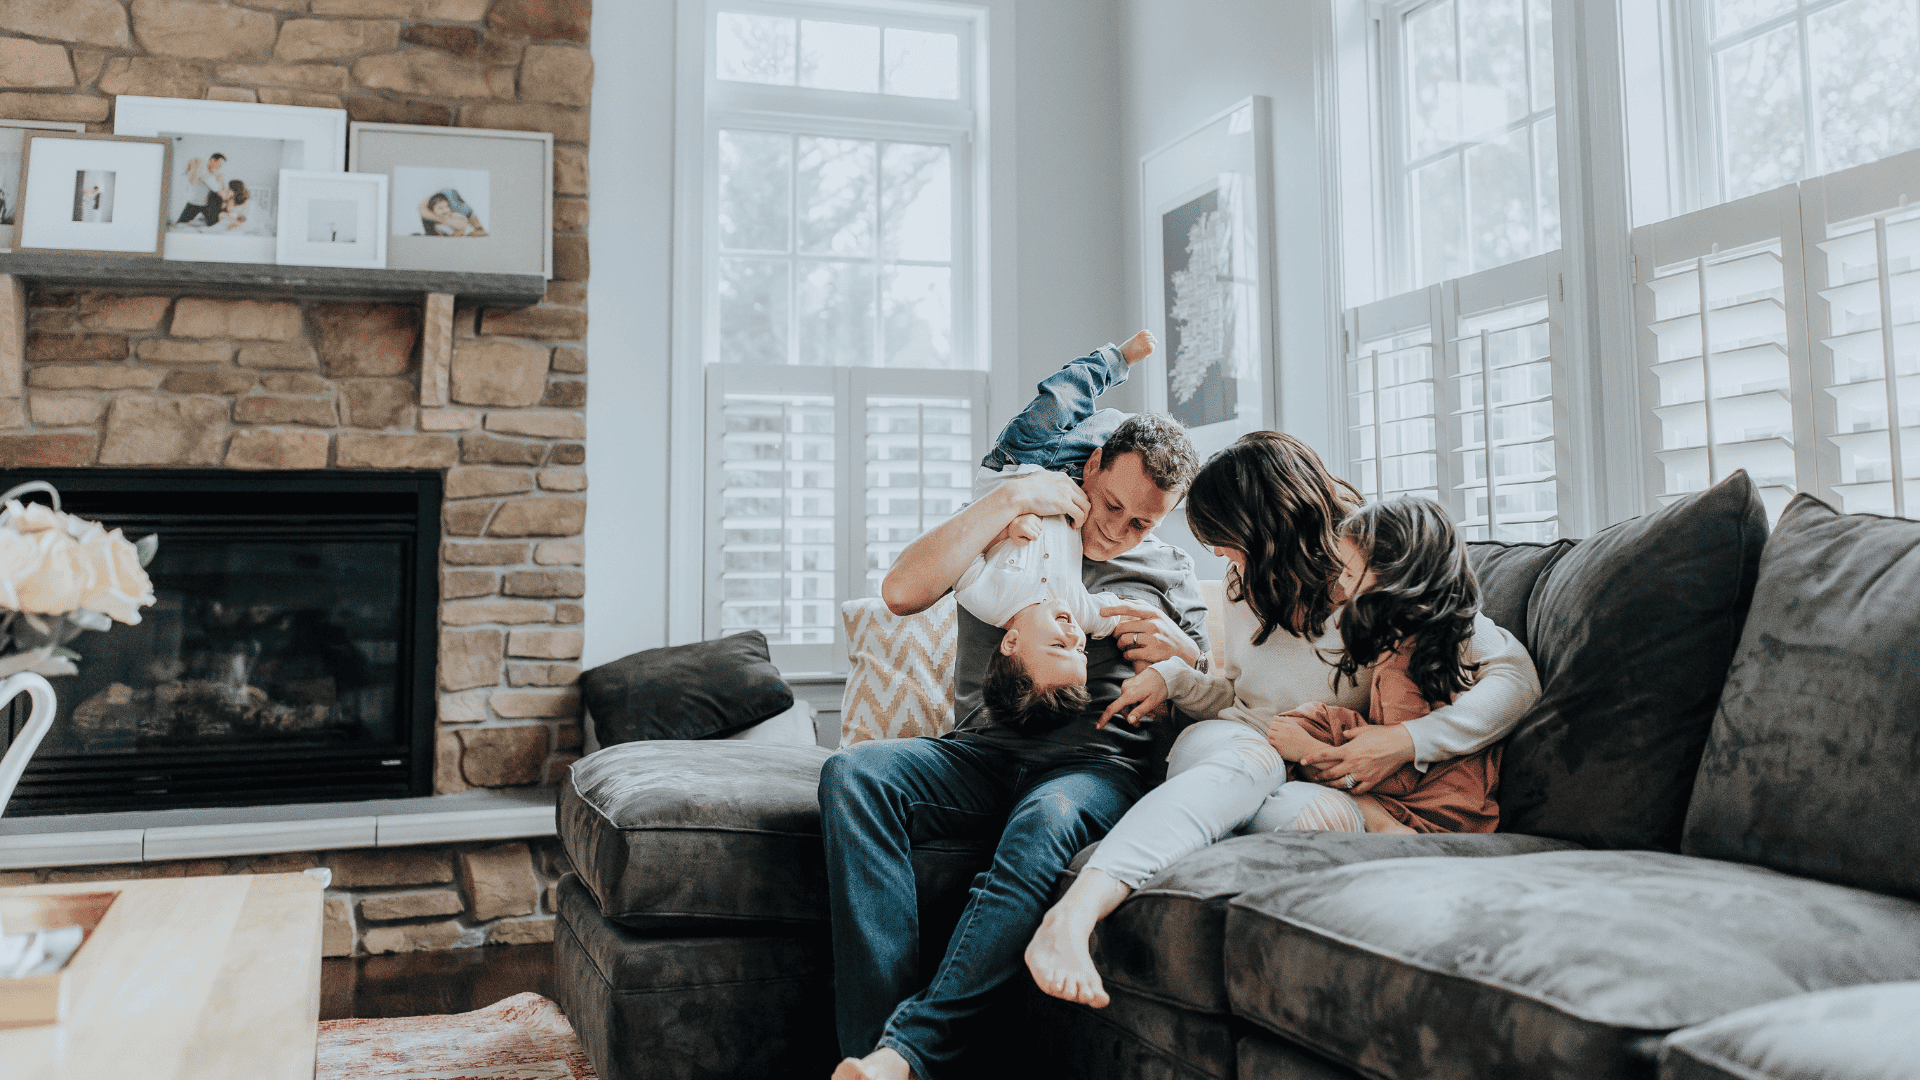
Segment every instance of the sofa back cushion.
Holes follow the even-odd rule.
[[[1766,510],[1744,471],[1653,513],[1617,524],[1565,550],[1529,592],[1524,639],[1540,674],[1544,693],[1506,740],[1500,783],[1501,829],[1568,840],[1592,847],[1677,850],[1694,774],[1749,605],[1767,532]]]
[[[1785,509],[1762,561],[1754,603],[1711,730],[1686,823],[1682,850],[1688,854],[1738,861],[1876,891],[1920,898],[1920,723],[1920,522],[1862,514],[1843,515],[1810,496],[1800,495]]]
[[[1476,541],[1467,544],[1468,557],[1480,587],[1481,610],[1499,626],[1525,641],[1531,595],[1539,581],[1578,541],[1564,539],[1549,543],[1513,543],[1493,541]]]

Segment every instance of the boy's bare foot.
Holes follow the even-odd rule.
[[[1137,363],[1152,354],[1157,346],[1157,340],[1150,330],[1142,329],[1126,341],[1119,349],[1124,361],[1130,365]]]
[[[1106,1007],[1110,1001],[1090,954],[1089,943],[1092,925],[1077,926],[1056,907],[1048,912],[1025,953],[1025,960],[1039,988],[1048,995],[1098,1008]]]
[[[913,1080],[911,1069],[904,1057],[890,1047],[882,1047],[861,1059],[846,1058],[834,1071],[830,1080]]]

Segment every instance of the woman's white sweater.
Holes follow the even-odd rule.
[[[1152,666],[1166,681],[1171,701],[1186,714],[1203,718],[1221,717],[1247,723],[1264,736],[1270,718],[1316,700],[1366,712],[1371,669],[1358,672],[1358,684],[1334,684],[1336,671],[1320,654],[1337,655],[1342,642],[1333,620],[1317,641],[1310,642],[1277,628],[1259,647],[1252,644],[1259,622],[1242,600],[1226,604],[1224,639],[1214,651],[1214,670],[1202,674],[1175,657]],[[1424,771],[1431,764],[1481,750],[1505,736],[1539,697],[1540,685],[1535,666],[1522,643],[1483,614],[1479,614],[1469,646],[1469,660],[1481,664],[1476,683],[1451,704],[1403,724],[1413,740],[1416,766]]]

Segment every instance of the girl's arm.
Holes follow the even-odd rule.
[[[1415,764],[1424,771],[1431,764],[1483,750],[1501,739],[1525,716],[1542,691],[1533,661],[1519,640],[1481,613],[1475,617],[1475,630],[1468,649],[1470,661],[1482,664],[1476,683],[1451,704],[1400,725],[1412,737]]]

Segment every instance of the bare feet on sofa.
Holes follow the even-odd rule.
[[[1126,363],[1130,366],[1152,354],[1157,346],[1157,340],[1149,330],[1142,329],[1120,347],[1121,354]]]
[[[1039,988],[1049,995],[1099,1008],[1106,1006],[1110,1001],[1090,954],[1089,941],[1096,923],[1114,910],[1133,890],[1097,869],[1083,869],[1062,898],[1047,913],[1025,953],[1026,962]]]
[[[898,1052],[889,1047],[882,1047],[861,1059],[846,1058],[834,1071],[831,1080],[913,1080],[909,1064]]]

